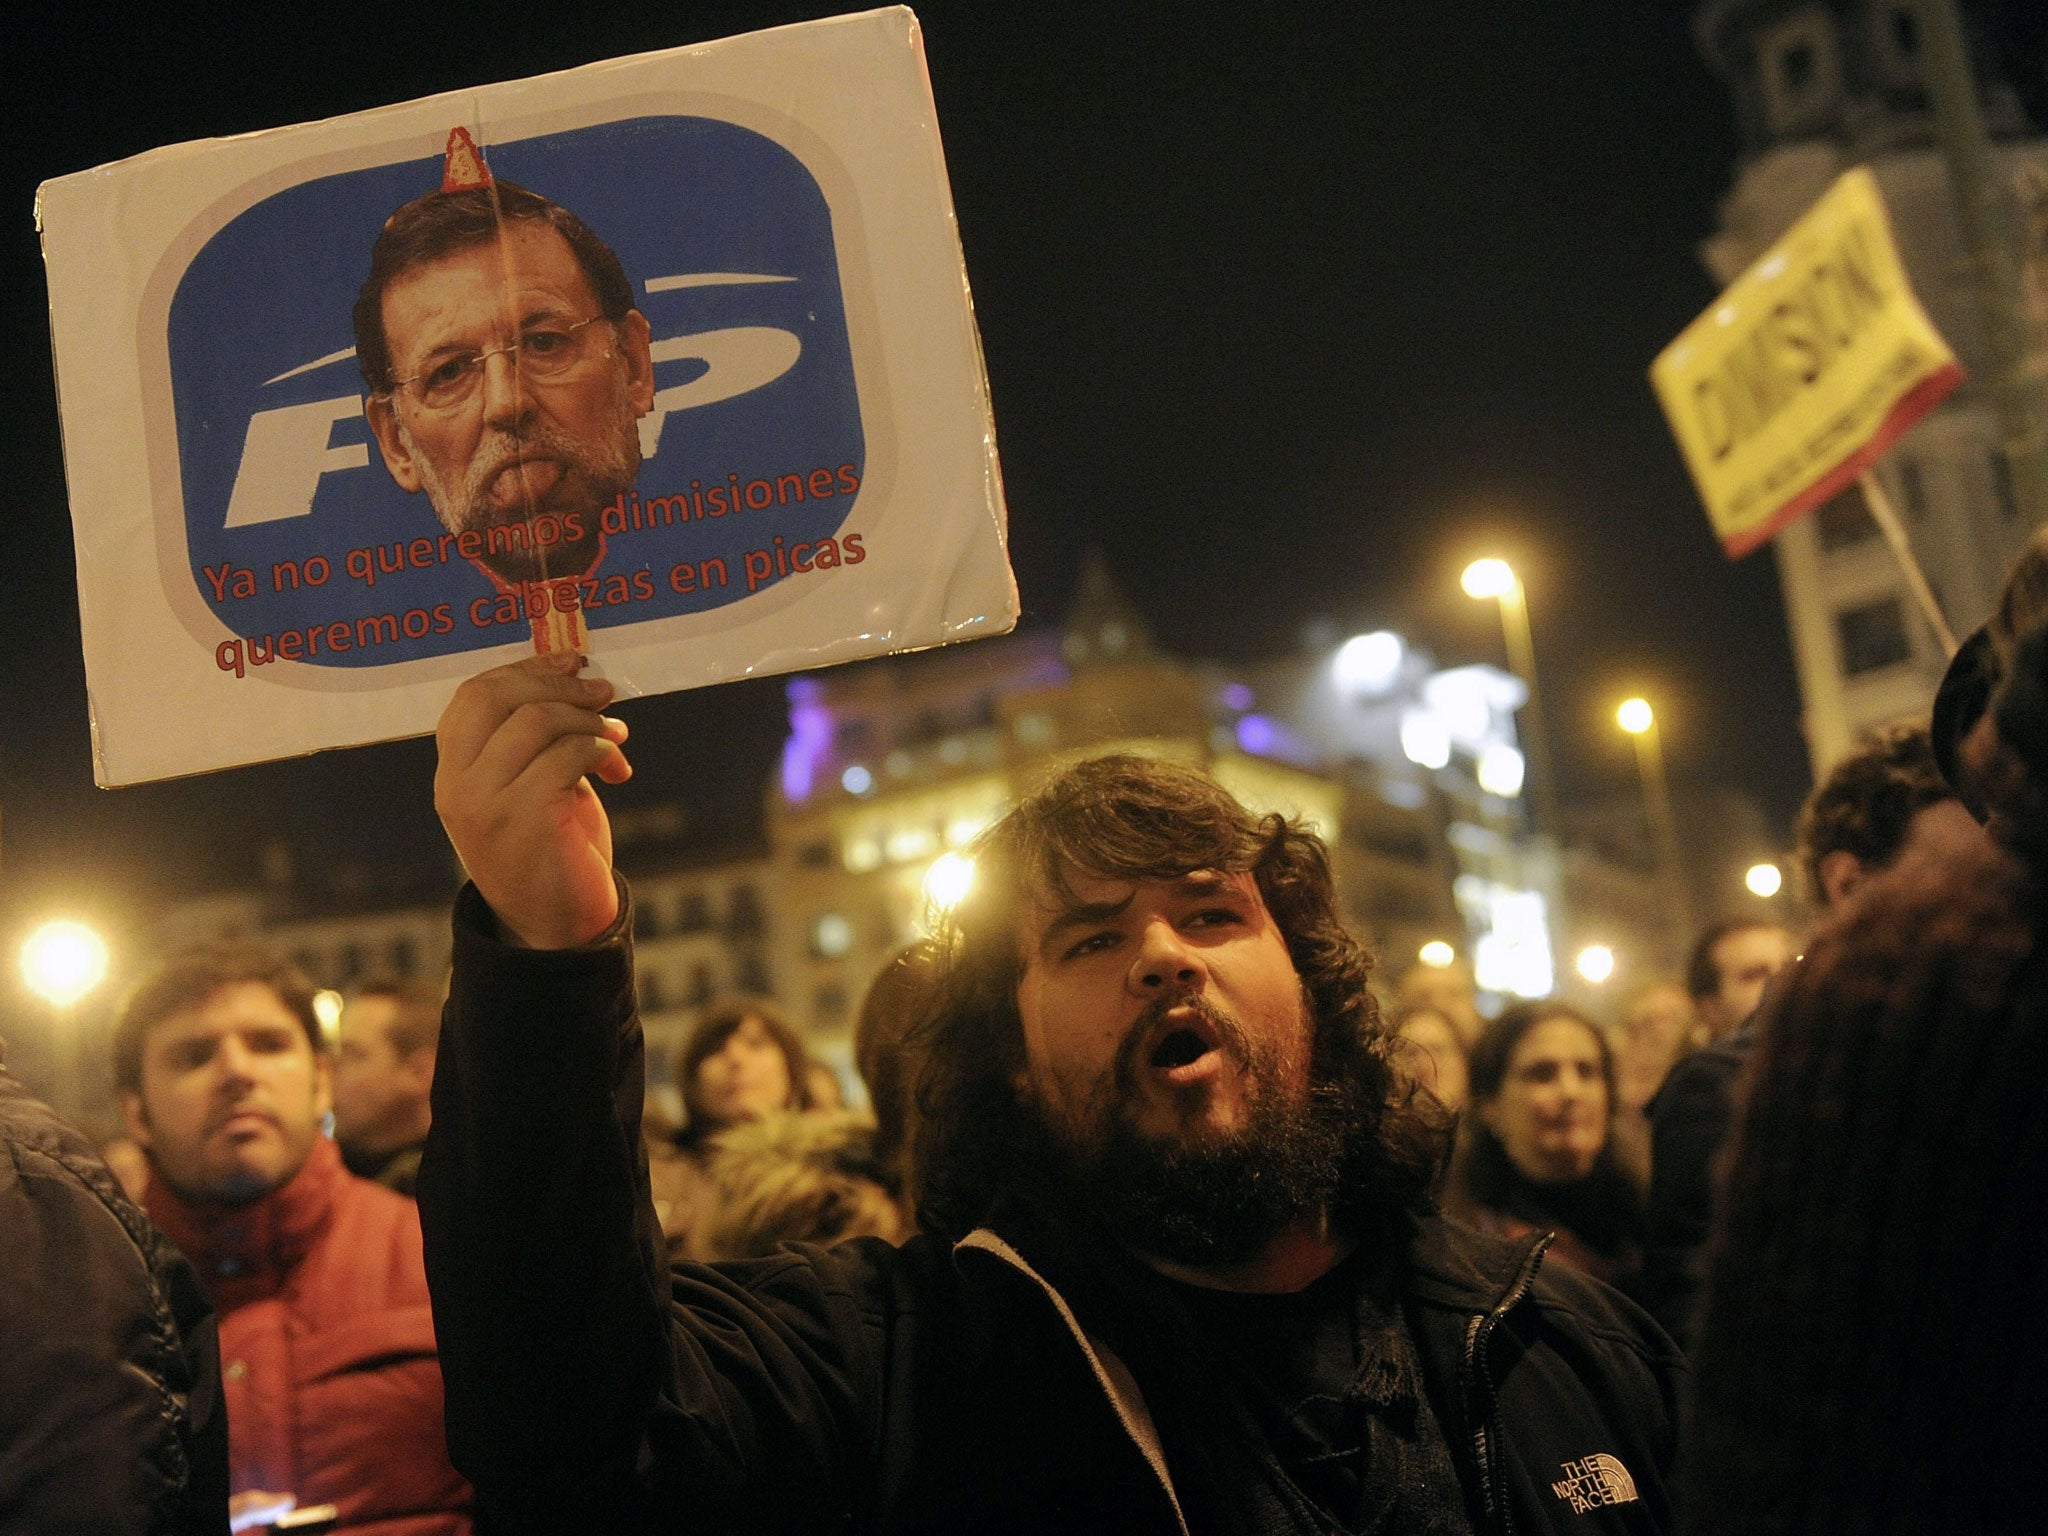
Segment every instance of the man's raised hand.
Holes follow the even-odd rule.
[[[584,659],[572,653],[556,653],[493,669],[468,680],[455,694],[437,726],[436,809],[467,870],[511,940],[528,948],[573,948],[598,938],[618,915],[608,820],[587,775],[622,784],[632,771],[620,747],[627,735],[625,724],[598,712],[613,694],[609,683],[577,676]]]

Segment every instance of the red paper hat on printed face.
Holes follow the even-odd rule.
[[[446,145],[443,181],[440,190],[445,193],[491,187],[495,182],[483,156],[465,127],[458,126],[451,130]]]

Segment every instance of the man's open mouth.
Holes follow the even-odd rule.
[[[1169,1069],[1190,1065],[1215,1047],[1191,1029],[1183,1027],[1172,1030],[1157,1043],[1150,1056],[1150,1063],[1154,1068]]]

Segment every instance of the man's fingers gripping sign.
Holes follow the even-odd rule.
[[[604,932],[618,915],[608,820],[588,778],[622,784],[632,773],[621,747],[628,733],[624,722],[600,713],[613,694],[609,682],[577,676],[585,658],[558,651],[485,672],[463,684],[444,712],[437,730],[436,808],[459,856],[510,940],[531,948],[568,948],[588,943]]]

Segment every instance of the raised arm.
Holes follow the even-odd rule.
[[[460,690],[441,723],[436,805],[475,882],[456,902],[453,974],[433,1085],[433,1119],[418,1186],[453,1462],[475,1486],[480,1530],[631,1532],[673,1521],[702,1530],[809,1528],[856,1500],[872,1437],[878,1347],[868,1273],[859,1262],[789,1259],[730,1276],[705,1268],[669,1277],[649,1192],[641,1129],[645,1050],[635,1011],[629,905],[610,868],[608,824],[585,775],[623,780],[622,727],[597,713],[609,690],[583,685],[566,664],[538,659],[482,675]]]

